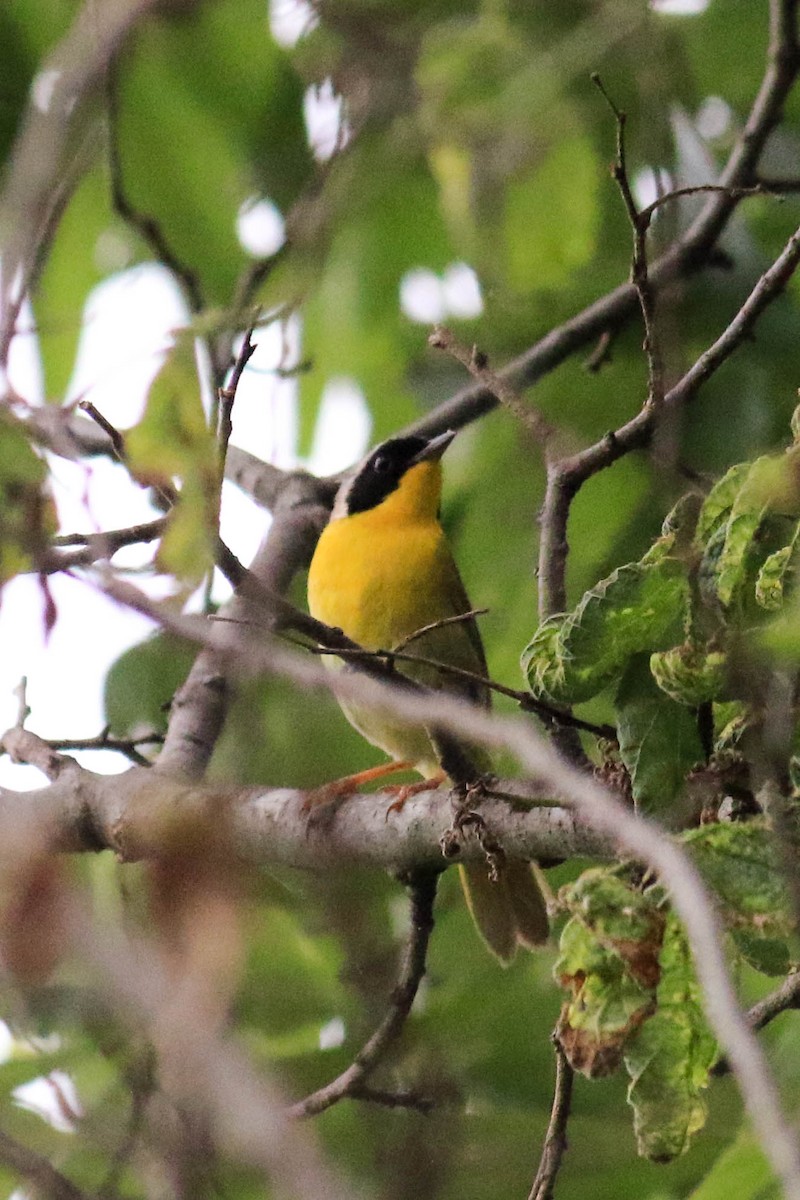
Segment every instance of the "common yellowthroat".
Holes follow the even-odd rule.
[[[437,626],[436,622],[470,613],[470,604],[439,519],[442,481],[441,457],[455,436],[451,431],[429,439],[411,436],[390,439],[373,450],[338,490],[330,519],[320,538],[310,566],[308,582],[309,610],[315,618],[338,628],[367,650],[394,650],[427,626],[435,626],[412,640],[408,648],[422,657],[487,677],[485,654],[474,617]],[[459,866],[467,902],[476,925],[488,948],[505,964],[513,958],[518,943],[532,947],[547,939],[548,923],[543,899],[528,862],[507,859],[495,882],[484,864]],[[423,726],[412,726],[361,704],[341,703],[347,719],[370,742],[387,752],[394,764],[363,774],[371,779],[406,764],[429,780],[444,778],[434,741]],[[429,665],[398,660],[396,669],[426,688],[447,691],[488,708],[491,696],[486,686]]]

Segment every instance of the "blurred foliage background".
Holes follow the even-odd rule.
[[[298,455],[309,453],[326,384],[343,376],[363,391],[377,441],[434,407],[466,382],[460,367],[426,346],[430,324],[441,318],[500,365],[627,277],[632,234],[608,167],[614,153],[614,119],[588,76],[595,70],[627,118],[629,168],[639,195],[711,180],[744,121],[763,74],[769,21],[766,1],[711,0],[682,14],[646,0],[564,0],[558,5],[507,0],[315,0],[288,34],[284,0],[213,0],[165,5],[137,28],[117,61],[114,139],[128,204],[154,221],[174,256],[196,279],[195,329],[214,342],[243,296],[282,320],[299,319],[303,368],[297,375]],[[451,878],[443,882],[427,980],[386,1083],[414,1088],[441,1101],[431,1116],[345,1102],[316,1121],[326,1149],[356,1186],[377,1197],[475,1200],[527,1195],[547,1121],[554,1074],[549,1036],[559,1008],[550,952],[522,956],[504,973],[479,945]],[[397,883],[363,871],[320,877],[285,871],[251,881],[246,908],[246,954],[233,1005],[233,1024],[256,1060],[276,1070],[288,1093],[299,1097],[346,1066],[383,1011],[404,929],[405,901]],[[785,442],[795,401],[798,284],[759,322],[757,339],[739,351],[648,452],[631,456],[590,481],[574,503],[570,526],[569,603],[604,574],[643,553],[685,483],[685,468],[714,477],[733,462]],[[65,967],[55,983],[7,1001],[21,1031],[58,1032],[60,1047],[28,1056],[24,1039],[0,1070],[0,1127],[47,1155],[86,1191],[99,1191],[132,1120],[131,1068],[139,1053],[114,1017],[93,1012],[80,974]],[[537,514],[545,480],[537,448],[506,412],[496,412],[460,436],[448,457],[444,516],[473,603],[490,610],[481,624],[493,677],[520,687],[519,655],[536,625]],[[736,1196],[773,1196],[757,1151],[741,1129],[740,1105],[730,1080],[713,1083],[708,1125],[685,1156],[667,1167],[638,1160],[621,1081],[578,1082],[558,1200],[701,1197]],[[86,301],[99,281],[153,259],[153,248],[112,205],[105,96],[84,119],[76,176],[32,299],[48,401],[59,405],[72,375]],[[375,761],[375,753],[346,724],[334,704],[274,681],[243,685],[213,762],[216,779],[310,787]],[[660,315],[668,375],[675,379],[722,330],[798,222],[798,199],[761,196],[743,203],[721,239],[726,263],[670,287]],[[635,414],[647,393],[640,327],[636,322],[615,337],[607,364],[591,373],[577,355],[535,386],[532,399],[578,448]],[[0,9],[0,155],[9,158],[31,90],[42,86],[48,57],[77,15],[74,0],[8,0]],[[124,654],[106,681],[107,714],[116,734],[165,724],[164,708],[192,661],[187,648],[160,637]],[[224,1160],[188,1192],[162,1174],[153,1183],[146,1129],[104,1195],[264,1195],[262,1181]],[[12,1088],[57,1066],[73,1077],[86,1116],[62,1133],[12,1101]],[[140,876],[105,859],[70,868],[114,920],[135,901]],[[236,235],[239,211],[266,200],[285,221],[286,244],[266,261],[253,260]],[[800,109],[795,96],[762,166],[771,176],[793,175],[800,151]],[[789,1017],[768,1034],[786,1094],[795,1094],[800,1061]],[[692,199],[669,205],[652,225],[653,255],[684,228],[699,205]],[[340,118],[327,147],[309,137],[309,105],[322,92]],[[551,871],[553,887],[576,874],[576,863]],[[585,715],[607,719],[602,696]],[[7,1195],[17,1185],[13,1171],[1,1170]]]

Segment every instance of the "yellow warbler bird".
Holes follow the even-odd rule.
[[[450,431],[429,439],[414,436],[393,438],[374,449],[339,489],[329,522],[320,538],[310,566],[308,585],[309,610],[314,617],[339,629],[367,650],[394,650],[428,625],[436,626],[414,638],[408,649],[430,660],[487,677],[485,653],[474,618],[435,624],[470,612],[470,604],[439,519],[442,479],[440,458],[456,434]],[[459,866],[467,902],[478,930],[489,948],[505,964],[513,958],[518,943],[531,947],[546,940],[548,927],[545,905],[529,863],[510,858],[493,881],[485,863]],[[436,748],[424,726],[411,726],[392,716],[349,701],[340,703],[349,722],[370,742],[384,750],[394,763],[362,774],[361,778],[374,778],[405,765],[431,781],[444,778]],[[398,660],[396,669],[417,683],[489,706],[490,694],[486,686],[426,664]]]

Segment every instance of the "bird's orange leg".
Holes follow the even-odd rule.
[[[400,771],[413,769],[413,763],[390,761],[361,771],[324,784],[308,793],[303,803],[303,811],[308,812],[319,805],[343,798],[351,794],[365,784]]]
[[[391,785],[384,790],[395,793],[396,797],[386,810],[387,820],[390,813],[401,811],[408,799],[417,794],[438,788],[449,778],[443,770],[433,776],[407,785]]]

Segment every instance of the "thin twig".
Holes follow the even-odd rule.
[[[774,188],[769,186],[765,180],[748,187],[727,187],[721,184],[705,184],[682,187],[671,190],[658,197],[647,206],[639,211],[638,218],[649,226],[655,213],[664,206],[682,198],[706,194],[722,193],[735,200],[756,196],[775,195],[780,194],[780,188]]]
[[[778,195],[785,194],[791,194],[800,191],[800,179],[796,178],[788,178],[772,177],[761,175],[759,177],[759,185],[763,188],[764,192]]]
[[[220,478],[224,477],[228,446],[232,431],[232,412],[239,383],[244,370],[257,348],[257,344],[252,343],[251,339],[256,324],[252,321],[245,333],[227,385],[218,389],[219,403],[219,416],[217,432],[219,450]]]
[[[110,440],[113,454],[121,464],[126,464],[126,450],[123,435],[97,408],[93,403],[87,400],[78,401],[77,407],[83,411],[106,433]]]
[[[389,1091],[362,1085],[356,1085],[349,1090],[348,1095],[350,1099],[366,1101],[383,1107],[408,1109],[419,1112],[424,1115],[429,1115],[436,1106],[436,1101],[431,1097],[424,1096],[410,1089],[406,1089],[395,1091]]]
[[[107,435],[111,442],[113,455],[121,465],[125,466],[131,476],[139,486],[151,487],[154,495],[166,510],[172,509],[177,499],[173,489],[165,485],[142,484],[131,470],[123,434],[97,409],[93,403],[87,400],[80,400],[77,407],[86,412]]]
[[[554,1039],[556,1074],[551,1114],[538,1168],[527,1200],[552,1200],[556,1178],[567,1146],[567,1126],[570,1114],[574,1073],[560,1044]]]
[[[401,641],[391,653],[397,654],[405,650],[410,644],[429,633],[444,627],[473,620],[479,616],[485,615],[489,612],[488,608],[471,609],[464,613],[449,617],[443,618],[425,625],[416,630]]]
[[[229,442],[233,431],[232,414],[239,382],[247,364],[255,352],[256,346],[251,340],[255,324],[251,322],[244,336],[227,385],[217,388],[216,403],[211,414],[211,421],[216,424],[219,472],[216,502],[216,527],[218,532],[221,518],[222,495]],[[204,592],[204,612],[210,612],[212,608],[212,595],[214,572],[213,565],[208,572]]]
[[[61,535],[54,538],[52,544],[54,548],[42,555],[36,565],[38,572],[49,574],[89,565],[101,560],[109,560],[123,547],[155,541],[163,535],[166,527],[166,517],[161,518],[122,529],[98,533]],[[70,552],[60,549],[72,546],[79,548]]]
[[[783,1012],[800,1008],[800,972],[793,972],[775,990],[751,1007],[746,1016],[753,1030],[761,1030]],[[713,1076],[723,1076],[730,1073],[731,1067],[727,1057],[720,1057],[711,1070]]]
[[[645,333],[643,345],[648,367],[648,390],[647,405],[660,407],[664,396],[664,368],[657,337],[655,307],[655,295],[649,280],[647,252],[647,233],[651,222],[652,212],[640,213],[631,188],[627,167],[625,136],[627,114],[618,108],[606,90],[599,75],[595,73],[591,76],[612,111],[616,122],[616,158],[612,168],[612,175],[619,188],[631,226],[633,235],[633,249],[630,278],[637,292],[641,309]]]
[[[235,291],[233,306],[234,312],[244,312],[253,302],[260,287],[284,259],[288,253],[289,245],[288,240],[272,255],[260,258],[248,264],[238,279]]]
[[[0,1131],[0,1161],[27,1182],[34,1190],[36,1194],[51,1200],[88,1200],[87,1195],[60,1172],[42,1155],[24,1145],[4,1132]]]
[[[800,263],[800,227],[788,240],[781,254],[761,277],[729,325],[716,341],[698,359],[678,383],[666,394],[665,403],[674,408],[684,405],[694,396],[700,387],[750,336],[755,323],[769,305],[780,296]]]
[[[18,707],[16,727],[23,730],[26,721],[31,712],[31,710],[27,702],[27,687],[28,681],[27,676],[22,676],[19,683],[13,692],[18,701]]]
[[[616,728],[610,725],[590,722],[575,716],[570,710],[564,710],[534,697],[531,693],[515,689],[472,671],[425,656],[400,650],[384,650],[368,651],[360,647],[348,648],[333,648],[326,646],[310,647],[305,643],[296,643],[320,655],[335,655],[342,658],[362,659],[371,656],[388,666],[396,660],[428,666],[451,676],[493,691],[515,701],[525,711],[534,712],[548,722],[583,731],[608,741],[617,742],[618,736]]]
[[[151,521],[129,526],[122,529],[101,532],[64,534],[53,537],[52,544],[57,547],[92,547],[101,543],[106,551],[110,548],[118,549],[124,546],[155,540],[164,532],[166,522],[164,518],[157,518]]]
[[[147,767],[152,765],[149,759],[140,753],[137,747],[163,744],[164,735],[154,732],[126,739],[111,736],[107,726],[99,735],[93,738],[63,739],[45,739],[48,746],[55,752],[82,751],[114,751],[123,755],[136,765]]]
[[[438,324],[428,339],[428,344],[435,348],[444,350],[459,362],[491,393],[531,431],[546,453],[556,430],[538,410],[523,401],[519,394],[509,381],[489,367],[488,356],[474,345],[470,348],[462,344],[449,329]]]
[[[592,374],[599,372],[601,368],[611,360],[611,349],[617,331],[607,329],[601,333],[593,350],[583,362],[583,369]]]
[[[439,875],[432,872],[418,872],[408,882],[411,905],[411,920],[408,940],[398,981],[393,990],[389,1008],[381,1024],[361,1049],[350,1066],[335,1079],[290,1108],[289,1115],[294,1118],[306,1118],[317,1114],[362,1088],[367,1079],[384,1060],[403,1030],[425,970],[428,945],[434,922],[433,909]]]

